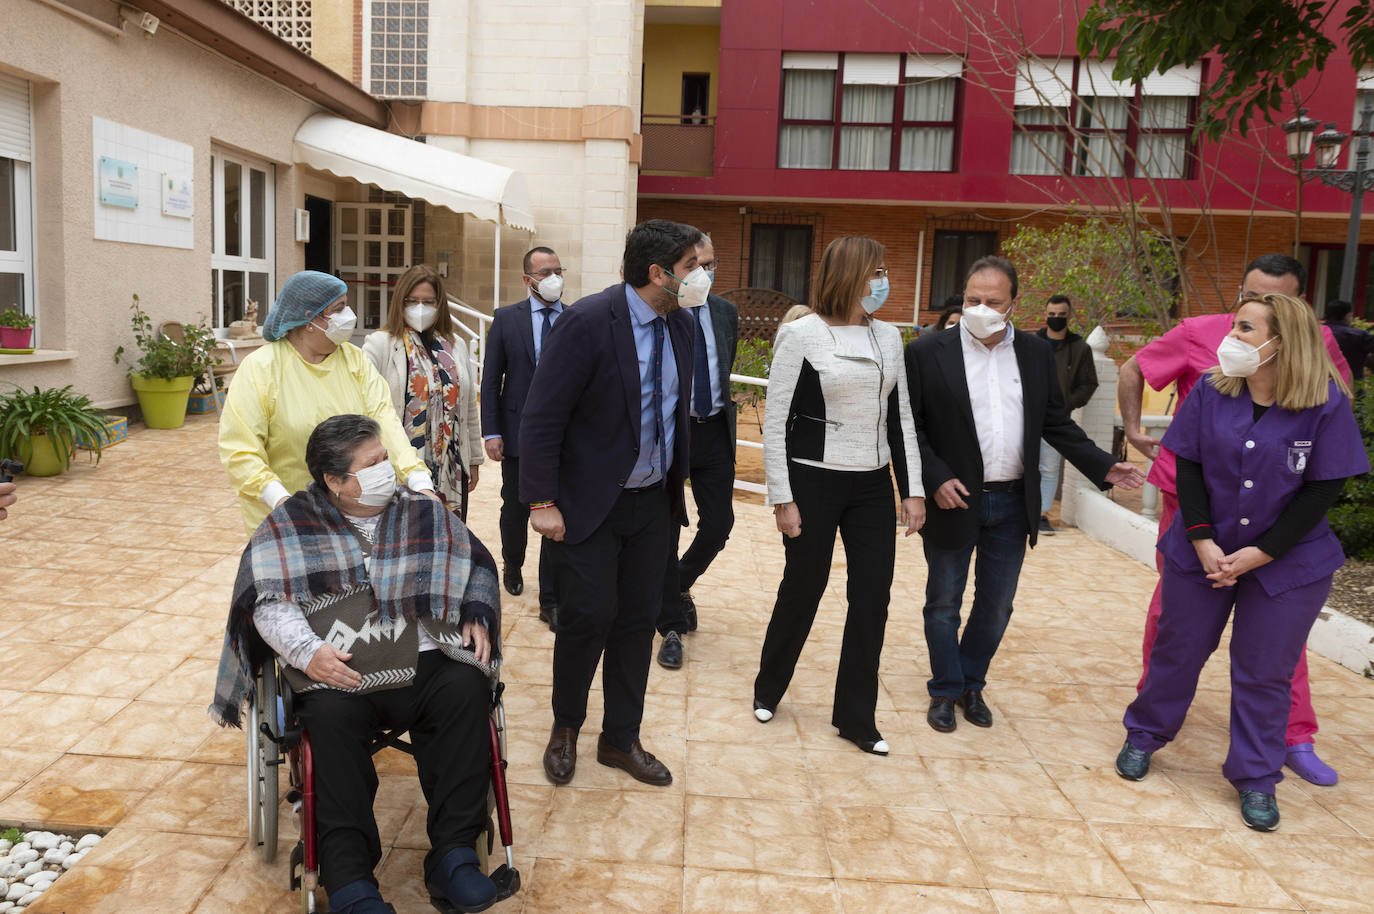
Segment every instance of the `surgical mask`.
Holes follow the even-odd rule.
[[[395,472],[389,460],[384,460],[379,463],[365,468],[353,474],[358,480],[361,487],[361,493],[357,500],[362,505],[377,507],[386,505],[395,493],[397,488],[397,482]]]
[[[862,297],[860,303],[868,314],[872,314],[881,308],[888,298],[890,289],[888,277],[885,276],[869,280],[870,294]]]
[[[713,269],[706,271],[707,275],[709,279],[712,284],[714,283],[714,278],[716,273],[717,272]]]
[[[327,338],[337,345],[350,339],[356,323],[356,316],[350,307],[345,305],[341,310],[327,317],[327,324],[323,332]],[[311,321],[311,325],[317,329],[321,329]]]
[[[539,281],[535,288],[538,295],[545,301],[551,304],[557,303],[560,299],[564,286],[563,278],[556,274],[552,274]]]
[[[1046,322],[1048,329],[1057,332],[1063,331],[1067,328],[1068,322],[1068,318],[1064,316],[1046,317]]]
[[[1007,316],[987,305],[978,304],[973,306],[965,305],[963,309],[961,322],[976,339],[985,339],[998,333],[1007,325]]]
[[[404,307],[404,318],[407,325],[418,332],[424,332],[434,325],[437,318],[438,308],[432,305],[416,304]]]
[[[1271,338],[1258,348],[1235,337],[1228,336],[1220,344],[1217,351],[1218,360],[1223,376],[1247,378],[1255,374],[1261,366],[1274,358],[1278,352],[1261,361],[1260,350],[1278,338]]]
[[[684,286],[680,291],[680,303],[682,307],[687,308],[699,307],[705,303],[712,284],[712,277],[704,268],[698,267],[689,273],[683,282]]]

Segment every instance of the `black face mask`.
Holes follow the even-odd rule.
[[[1053,331],[1058,332],[1064,331],[1067,327],[1068,323],[1068,318],[1064,316],[1046,317],[1046,323],[1048,328]]]

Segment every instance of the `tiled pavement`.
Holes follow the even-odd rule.
[[[740,503],[735,532],[725,553],[696,590],[702,629],[688,638],[688,665],[679,673],[653,668],[643,737],[676,775],[670,789],[649,788],[594,763],[595,724],[584,733],[582,765],[570,787],[547,784],[538,760],[548,731],[552,635],[536,621],[533,592],[505,605],[510,756],[517,859],[526,887],[498,912],[1088,912],[1370,911],[1374,894],[1374,684],[1314,655],[1310,658],[1322,753],[1342,771],[1341,785],[1323,790],[1287,779],[1279,788],[1284,825],[1273,835],[1243,829],[1231,788],[1219,777],[1228,721],[1224,654],[1208,666],[1190,723],[1142,784],[1123,782],[1110,769],[1138,667],[1139,634],[1152,577],[1149,571],[1071,530],[1043,542],[1027,561],[1015,615],[987,693],[997,725],[937,735],[924,723],[926,659],[919,618],[924,571],[918,539],[899,541],[899,567],[883,664],[878,724],[894,750],[889,758],[866,757],[834,734],[827,715],[843,613],[843,553],[795,681],[774,722],[762,727],[750,715],[751,680],[783,557],[767,510]],[[298,911],[285,887],[285,852],[268,868],[246,849],[242,732],[216,730],[206,716],[231,583],[244,537],[234,499],[214,453],[215,418],[193,416],[181,431],[138,430],[100,463],[51,480],[22,479],[21,501],[0,531],[0,819],[112,828],[109,838],[30,910],[35,914]],[[402,914],[431,910],[419,887],[425,809],[407,759],[385,756],[376,812],[388,851],[379,871],[383,889]],[[495,548],[497,471],[490,464],[474,499],[474,528]]]

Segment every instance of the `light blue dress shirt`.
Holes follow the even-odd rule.
[[[564,306],[561,300],[551,305],[536,295],[531,293],[529,300],[531,307],[531,315],[536,363],[542,354],[542,336],[543,318],[542,309],[546,307],[554,308],[554,313],[550,316],[551,328],[561,314]]]
[[[724,399],[722,395],[719,372],[719,362],[709,302],[693,309],[689,309],[692,316],[700,322],[706,343],[707,360],[712,404],[707,416],[714,415],[724,407]],[[697,411],[693,402],[690,414],[704,418]]]
[[[663,327],[662,370],[662,404],[667,466],[660,467],[660,452],[656,438],[656,425],[653,409],[654,380],[653,376],[654,320],[660,316],[626,283],[625,287],[639,367],[641,402],[639,457],[625,483],[624,488],[639,488],[663,481],[674,457],[675,417],[679,393],[679,379],[669,331],[665,319]]]

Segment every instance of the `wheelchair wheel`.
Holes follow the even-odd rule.
[[[278,693],[276,671],[273,666],[259,673],[255,698],[249,722],[252,731],[249,736],[250,800],[250,836],[260,848],[264,862],[271,863],[275,858],[278,840],[278,748],[266,733],[276,734],[279,729],[277,721]]]

